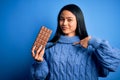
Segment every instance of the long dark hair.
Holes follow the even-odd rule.
[[[79,36],[80,40],[81,40],[88,36],[88,35],[85,24],[84,19],[84,18],[83,14],[81,10],[77,5],[73,4],[69,4],[69,5],[64,6],[60,11],[57,18],[57,29],[55,35],[51,41],[50,42],[56,43],[60,37],[60,35],[62,35],[63,34],[61,29],[60,28],[59,22],[61,13],[65,10],[67,10],[73,13],[76,17],[77,22],[76,35]]]

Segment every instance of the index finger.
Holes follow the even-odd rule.
[[[81,44],[80,43],[80,42],[74,42],[73,45]]]

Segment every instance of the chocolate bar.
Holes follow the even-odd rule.
[[[42,48],[44,48],[46,45],[49,39],[52,32],[53,31],[44,26],[42,26],[35,41],[33,46],[37,46],[35,48],[35,50],[39,50],[38,49],[42,44]]]

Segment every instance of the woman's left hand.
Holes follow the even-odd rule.
[[[81,40],[79,41],[81,42],[75,42],[74,45],[79,44],[83,46],[85,48],[89,47],[88,46],[88,43],[91,38],[91,36],[89,36]]]

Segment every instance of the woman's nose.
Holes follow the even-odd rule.
[[[63,23],[63,25],[67,25],[68,24],[67,20],[64,20]]]

